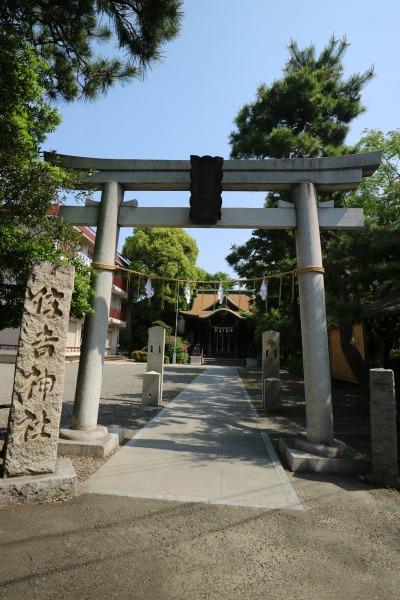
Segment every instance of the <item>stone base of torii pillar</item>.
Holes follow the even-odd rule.
[[[311,443],[305,438],[281,438],[279,442],[279,451],[280,455],[288,469],[293,472],[312,472],[330,474],[362,474],[367,473],[370,469],[370,461],[364,456],[359,454],[352,448],[336,440],[331,444],[327,445],[323,444],[322,445]]]
[[[58,456],[85,456],[95,458],[103,458],[107,456],[124,441],[124,431],[120,428],[107,428],[103,426],[99,426],[95,431],[91,432],[85,431],[83,437],[80,431],[66,428],[60,430],[60,436],[58,442]],[[94,435],[90,438],[90,433]]]

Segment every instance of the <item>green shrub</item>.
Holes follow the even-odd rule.
[[[170,364],[170,360],[168,356],[164,356],[164,364]]]
[[[132,359],[136,362],[147,362],[147,352],[142,350],[136,350],[131,353],[131,359]]]
[[[164,322],[160,320],[156,320],[158,321],[153,321],[151,325],[154,326],[156,326],[164,328],[166,331],[166,336],[170,336],[172,332],[172,327],[171,327]]]
[[[400,349],[393,349],[390,351],[389,364],[389,368],[393,370],[395,372],[400,372]]]
[[[177,364],[186,364],[189,360],[189,356],[187,351],[188,343],[183,341],[181,337],[177,337],[176,344],[176,360]],[[169,359],[171,364],[173,360],[174,344],[174,336],[167,336],[165,344],[165,357]]]
[[[302,357],[291,357],[287,359],[287,366],[289,373],[302,377],[304,376],[303,367],[303,362]]]

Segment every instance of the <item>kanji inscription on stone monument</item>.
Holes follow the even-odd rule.
[[[65,348],[74,275],[74,267],[46,262],[32,262],[27,284],[16,365],[12,400],[5,447],[4,470],[4,477],[50,473],[55,471],[59,427],[61,414],[64,379],[65,357]]]

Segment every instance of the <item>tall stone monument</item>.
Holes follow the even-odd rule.
[[[54,473],[56,468],[58,436],[61,414],[64,383],[65,349],[71,296],[73,287],[74,271],[73,266],[34,261],[31,265],[27,284],[23,316],[16,363],[14,385],[4,455],[4,477],[9,478],[18,476]]]

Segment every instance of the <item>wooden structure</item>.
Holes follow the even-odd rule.
[[[357,379],[354,375],[341,349],[341,344],[340,331],[338,327],[329,330],[330,357],[331,371],[331,377],[355,383],[359,383]],[[364,323],[355,323],[353,326],[353,336],[355,344],[363,359],[366,360],[367,354],[366,331]]]
[[[251,293],[246,291],[242,292],[234,291],[225,296],[223,302],[219,303],[217,293],[213,290],[205,290],[193,299],[193,304],[190,310],[180,311],[180,315],[185,321],[184,329],[185,337],[190,340],[192,346],[199,344],[202,354],[208,357],[231,358],[242,358],[246,353],[248,341],[245,329],[246,318],[249,314],[249,305],[251,298]]]

